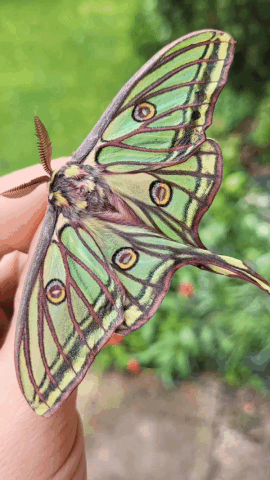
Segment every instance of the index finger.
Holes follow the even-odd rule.
[[[34,234],[42,220],[45,214],[47,206],[47,199],[48,189],[47,184],[42,184],[26,196],[15,199],[11,198],[7,198],[0,195],[0,259],[1,256],[14,250],[19,250],[23,252],[27,252]],[[0,192],[2,192],[27,182],[44,174],[41,164],[39,164],[15,172],[0,178]],[[52,161],[52,169],[58,168],[68,161],[71,157],[63,157]]]

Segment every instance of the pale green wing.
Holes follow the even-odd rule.
[[[113,175],[105,177],[111,187],[133,210],[143,222],[161,233],[172,239],[199,247],[204,247],[199,238],[198,229],[200,220],[211,204],[220,186],[222,178],[222,167],[223,163],[220,148],[214,140],[207,140],[189,159],[182,163],[169,167],[162,168],[148,173],[125,174]]]
[[[104,224],[101,220],[92,219],[84,223],[86,231],[91,230],[96,241],[119,278],[126,290],[125,313],[125,321],[117,328],[119,333],[126,334],[137,329],[153,316],[168,291],[172,277],[176,270],[185,265],[193,265],[217,273],[236,277],[253,283],[270,294],[270,287],[267,281],[239,260],[215,254],[205,249],[201,249],[186,245],[182,245],[146,228],[110,223]]]
[[[123,320],[123,303],[125,295],[122,285],[92,237],[84,231],[78,229],[60,214],[56,223],[55,231],[45,254],[44,260],[40,264],[35,279],[31,273],[31,267],[27,280],[31,287],[30,297],[27,306],[23,305],[19,314],[16,342],[16,366],[22,390],[30,406],[40,415],[49,416],[59,407],[83,378],[96,355]]]
[[[113,223],[87,216],[82,222],[75,222],[64,218],[61,213],[56,222],[55,230],[44,256],[39,263],[36,256],[37,268],[30,269],[19,315],[16,339],[16,366],[21,388],[30,406],[40,415],[49,416],[62,404],[82,379],[97,353],[115,331],[125,334],[137,329],[153,316],[168,290],[172,276],[177,269],[188,264],[208,269],[216,273],[234,276],[255,284],[269,293],[270,287],[265,280],[240,261],[232,258],[219,256],[208,251],[179,243],[144,227]]]
[[[91,165],[95,164],[111,173],[149,170],[158,166],[171,165],[184,160],[205,140],[205,130],[211,123],[215,102],[227,79],[228,71],[233,58],[234,42],[229,34],[213,30],[206,30],[188,35],[173,42],[158,53],[136,74],[120,92],[92,132],[75,154],[75,159]]]

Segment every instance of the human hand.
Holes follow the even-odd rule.
[[[22,291],[30,260],[36,247],[47,205],[47,184],[42,184],[30,194],[24,197],[16,199],[0,197],[0,340],[2,347],[0,351],[0,371],[1,385],[0,394],[1,416],[0,441],[1,447],[0,452],[1,478],[17,480],[33,479],[37,480],[54,479],[87,479],[83,432],[80,418],[76,408],[76,389],[53,417],[44,418],[37,415],[32,411],[24,398],[17,381],[14,363],[14,342],[16,322]],[[43,174],[41,165],[36,165],[0,178],[0,193],[30,180]],[[60,158],[52,162],[53,170],[67,162],[70,158]],[[121,335],[117,335],[108,342],[110,344],[119,343]]]

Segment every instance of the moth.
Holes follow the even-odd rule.
[[[206,138],[205,131],[212,121],[214,105],[226,81],[234,50],[234,40],[229,34],[214,30],[204,30],[189,34],[169,44],[148,61],[125,85],[68,163],[53,172],[51,166],[52,150],[47,131],[36,115],[35,122],[41,161],[47,175],[3,193],[12,199],[28,194],[42,182],[49,182],[48,207],[41,235],[28,272],[19,312],[15,346],[15,359],[18,378],[23,393],[30,406],[37,414],[49,416],[54,413],[82,380],[98,352],[115,332],[125,335],[139,328],[153,316],[168,291],[173,274],[182,266],[191,265],[216,273],[243,279],[270,293],[268,282],[238,259],[211,253],[199,239],[198,229],[200,220],[211,204],[221,184],[223,159],[220,148],[215,141]]]

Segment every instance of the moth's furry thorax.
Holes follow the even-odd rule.
[[[54,172],[49,183],[49,202],[57,209],[61,209],[62,213],[67,217],[95,216],[104,211],[112,208],[109,201],[110,191],[109,187],[100,174],[97,168],[84,165],[70,161],[62,167]]]

